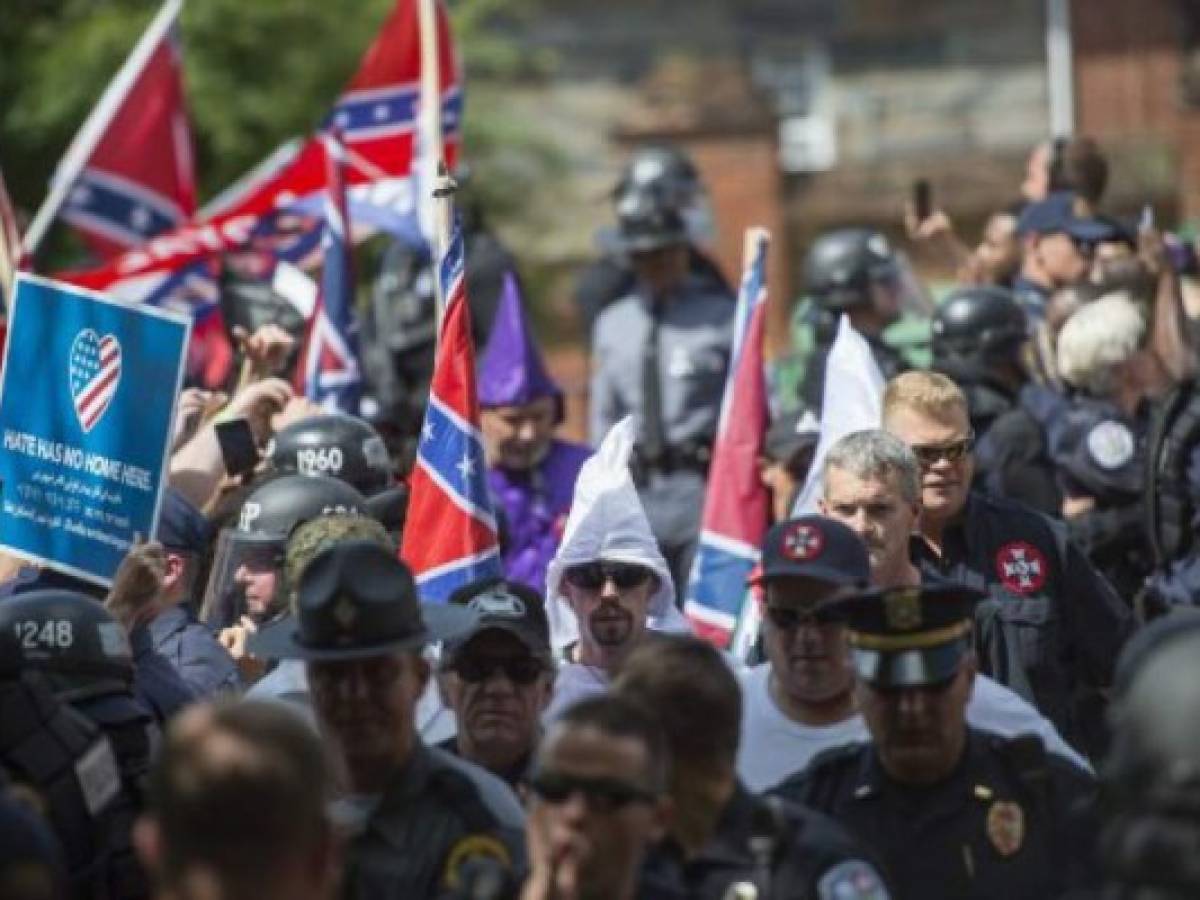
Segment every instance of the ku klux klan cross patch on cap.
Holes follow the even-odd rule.
[[[806,561],[817,557],[821,554],[825,543],[824,536],[818,528],[806,523],[798,525],[784,536],[783,543],[783,551],[786,556],[795,561]]]
[[[80,331],[70,347],[69,381],[74,407],[79,423],[85,434],[91,431],[101,419],[111,403],[120,381],[122,351],[118,340],[111,334],[100,337],[93,329],[88,328]]]

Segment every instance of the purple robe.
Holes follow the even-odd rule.
[[[515,471],[493,466],[488,469],[489,484],[498,513],[503,517],[503,548],[502,561],[505,578],[525,584],[541,593],[545,592],[547,567],[558,548],[571,504],[576,479],[584,461],[592,455],[591,448],[554,439],[543,461],[532,471]]]

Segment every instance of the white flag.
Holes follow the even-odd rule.
[[[793,516],[814,513],[823,489],[822,471],[829,448],[846,435],[861,430],[879,428],[881,424],[882,400],[885,382],[867,342],[850,324],[848,317],[843,314],[826,362],[820,435],[809,474],[792,511]]]

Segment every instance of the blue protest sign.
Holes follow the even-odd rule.
[[[15,284],[0,392],[0,548],[97,583],[107,584],[136,536],[152,537],[157,518],[190,325],[187,318],[149,307],[126,305],[85,290],[28,275],[19,275]]]

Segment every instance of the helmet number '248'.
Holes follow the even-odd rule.
[[[30,621],[18,621],[14,625],[15,634],[23,649],[34,650],[45,648],[70,648],[74,640],[72,623],[68,620],[51,620],[44,622]]]
[[[344,459],[342,449],[334,445],[333,447],[322,447],[302,448],[297,451],[296,459],[298,473],[309,476],[330,473],[338,473],[342,470]]]

